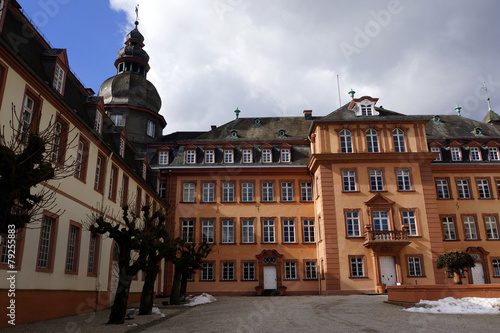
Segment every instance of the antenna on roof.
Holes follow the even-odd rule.
[[[490,103],[490,99],[488,95],[486,84],[484,81],[483,85],[484,83],[484,89],[486,94],[488,106],[488,111],[492,111],[491,105]]]
[[[139,5],[138,3],[135,8],[136,18],[135,22],[134,22],[136,26],[140,23],[138,22],[139,20],[138,11]]]
[[[338,89],[339,103],[339,107],[343,106],[342,105],[341,101],[340,88],[339,80],[339,76],[337,73],[337,81]]]

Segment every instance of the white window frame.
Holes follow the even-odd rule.
[[[393,139],[395,152],[406,152],[405,136],[404,131],[398,128],[397,128],[392,131],[393,136]]]
[[[281,162],[284,163],[289,163],[291,161],[290,156],[290,149],[286,148],[288,149],[281,149],[280,155],[281,157]]]
[[[477,147],[470,147],[469,150],[470,156],[470,160],[473,161],[481,161],[481,156],[480,149]]]
[[[366,132],[367,147],[367,151],[371,153],[378,153],[379,151],[378,133],[376,130],[372,129],[368,129]]]
[[[365,277],[364,260],[363,256],[354,256],[350,257],[351,277]]]
[[[489,181],[486,179],[477,179],[477,184],[478,188],[479,198],[487,199],[491,198],[491,193],[489,187]]]
[[[342,172],[343,187],[343,191],[346,192],[353,192],[357,191],[356,176],[356,171],[354,170],[346,170]]]
[[[421,257],[408,257],[408,275],[411,277],[419,277],[423,276],[422,266]]]
[[[410,191],[412,190],[411,186],[410,171],[401,169],[397,171],[398,191]]]
[[[115,125],[116,126],[124,126],[123,117],[123,115],[121,114],[113,114],[109,116]]]
[[[121,137],[120,136],[120,140],[119,153],[120,157],[124,158],[125,152],[125,140]]]
[[[243,149],[242,154],[243,157],[242,158],[243,163],[252,163],[253,159],[252,158],[252,150],[250,149]]]
[[[263,243],[275,243],[275,224],[274,220],[263,220]]]
[[[64,81],[65,76],[65,72],[60,65],[56,63],[54,75],[53,84],[54,89],[61,94],[62,94]]]
[[[235,266],[234,262],[223,262],[222,265],[222,280],[225,281],[233,281],[235,278],[234,270]]]
[[[296,243],[295,230],[295,220],[291,219],[285,219],[287,220],[283,220],[283,242],[286,243]]]
[[[408,236],[418,236],[418,230],[416,216],[416,212],[412,210],[405,210],[403,211],[402,212],[402,217],[403,225],[408,225]]]
[[[370,170],[370,187],[371,191],[384,191],[383,177],[383,173],[382,170]]]
[[[98,110],[96,110],[94,122],[94,130],[100,134],[102,133],[102,115],[100,111]]]
[[[282,182],[281,185],[281,199],[282,201],[286,201],[288,202],[293,201],[293,182]]]
[[[305,264],[305,279],[312,280],[316,280],[317,278],[317,266],[315,261],[306,261]]]
[[[272,154],[271,149],[263,149],[262,152],[262,162],[265,163],[272,163]]]
[[[436,179],[436,185],[438,197],[438,199],[449,199],[451,198],[449,189],[448,182],[446,179]]]
[[[469,183],[467,179],[457,179],[457,186],[459,197],[459,198],[464,199],[469,199],[471,198],[470,194],[470,190]]]
[[[431,147],[431,152],[437,152],[438,154],[434,160],[435,161],[442,161],[441,153],[441,149],[438,147]]]
[[[462,161],[461,153],[461,149],[458,147],[451,147],[450,149],[452,160],[453,161]]]
[[[230,149],[226,149],[225,151],[224,149],[224,163],[226,164],[230,164],[234,163],[234,150]]]
[[[241,184],[242,188],[242,196],[241,201],[244,202],[253,202],[254,200],[254,184],[250,182],[245,182]]]
[[[457,236],[455,226],[454,218],[450,216],[445,216],[440,220],[442,220],[443,232],[444,236],[444,240],[456,240]]]
[[[204,160],[206,164],[211,164],[215,163],[215,151],[212,149],[208,149],[210,150],[205,150],[205,153]]]
[[[196,150],[192,149],[188,149],[190,150],[186,150],[186,164],[195,164],[196,162]]]
[[[202,242],[205,242],[210,244],[214,243],[215,240],[214,235],[214,221],[212,220],[203,220],[202,223]]]
[[[169,152],[167,151],[160,151],[159,154],[159,164],[162,165],[168,165],[169,159]]]
[[[353,152],[352,143],[352,135],[350,131],[346,129],[343,129],[339,134],[340,139],[341,153],[351,153]]]
[[[313,201],[313,194],[312,183],[310,182],[301,182],[301,201]]]
[[[255,229],[253,220],[242,220],[242,243],[254,243],[255,241],[255,233],[254,231]]]
[[[304,220],[303,223],[303,242],[306,243],[315,243],[316,238],[315,235],[315,221],[313,220]]]
[[[347,237],[361,237],[361,233],[359,216],[359,212],[357,211],[346,211],[345,213],[346,217],[346,221]]]
[[[201,281],[214,281],[214,263],[212,262],[204,262],[203,264],[202,262]]]
[[[465,233],[465,239],[468,240],[477,240],[478,238],[476,226],[476,222],[474,216],[468,215],[467,216],[463,216],[463,221]]]
[[[253,262],[243,262],[243,280],[248,281],[256,280],[255,279],[255,263]]]
[[[147,133],[146,131],[147,136],[152,137],[154,138],[156,133],[156,127],[154,122],[150,120],[148,120],[147,123]]]
[[[232,220],[222,220],[222,243],[228,244],[229,243],[234,243],[234,221]]]
[[[194,202],[195,200],[195,183],[184,183],[183,186],[183,202]]]
[[[264,201],[269,202],[274,201],[274,183],[272,182],[263,182],[262,185],[262,201]]]
[[[223,191],[222,202],[234,202],[235,200],[234,182],[226,182],[224,183],[223,184]]]
[[[384,210],[385,211],[373,211],[372,213],[373,225],[373,230],[376,231],[385,231],[390,230],[390,227],[389,212]]]
[[[202,201],[205,202],[214,202],[215,200],[215,184],[213,183],[203,183],[203,196]]]
[[[294,261],[285,261],[285,280],[296,280],[298,279],[297,274],[297,263]]]
[[[489,160],[492,161],[497,161],[499,160],[499,156],[498,149],[497,147],[490,147],[488,148],[488,152]]]
[[[183,220],[182,223],[182,239],[187,243],[193,243],[194,241],[194,220]]]
[[[495,216],[487,215],[489,216],[484,216],[485,229],[487,234],[487,239],[493,239],[498,240],[499,236],[497,220]]]

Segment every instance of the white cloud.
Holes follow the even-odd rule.
[[[208,130],[210,124],[220,125],[234,118],[233,110],[237,107],[242,111],[241,117],[287,115],[301,115],[303,109],[313,109],[314,115],[325,115],[338,108],[337,74],[340,78],[342,103],[348,102],[347,92],[352,88],[357,92],[356,96],[369,95],[380,98],[379,104],[389,109],[408,114],[444,114],[452,112],[457,102],[463,105],[463,115],[482,120],[487,110],[484,94],[480,89],[481,80],[486,78],[494,108],[500,104],[500,70],[496,62],[499,46],[494,43],[500,23],[495,17],[500,5],[492,0],[483,2],[479,5],[466,1],[456,1],[453,6],[428,1],[418,2],[401,0],[360,2],[257,0],[183,0],[171,1],[149,0],[140,2],[139,12],[140,22],[139,28],[145,37],[146,50],[151,57],[149,78],[156,86],[162,98],[162,112],[168,123],[166,133],[181,130]],[[126,11],[129,18],[127,32],[134,27],[136,0],[109,0],[113,9]],[[351,45],[357,50],[347,58],[340,45]],[[363,33],[367,38],[361,44]]]

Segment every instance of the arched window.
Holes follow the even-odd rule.
[[[379,152],[378,135],[377,131],[373,129],[370,129],[366,131],[366,135],[368,152],[372,152],[374,153]]]
[[[405,143],[404,132],[400,129],[395,129],[393,132],[393,138],[395,150],[395,152],[406,152]]]
[[[345,129],[340,132],[340,136],[341,152],[344,153],[352,153],[352,141],[351,132],[348,130]]]

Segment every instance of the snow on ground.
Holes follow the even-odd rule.
[[[194,298],[190,299],[188,303],[184,304],[186,306],[194,306],[207,303],[215,302],[216,300],[214,296],[204,293],[201,294],[201,295],[193,297]],[[189,298],[191,297],[187,297],[187,299]]]
[[[456,299],[452,297],[448,297],[435,301],[430,301],[422,300],[413,307],[404,309],[404,311],[424,313],[433,313],[456,314],[500,314],[500,298],[489,298],[467,297],[460,299]]]
[[[158,307],[153,307],[152,310],[152,314],[157,314],[161,316],[161,317],[165,317],[165,314],[161,313],[161,312]]]

